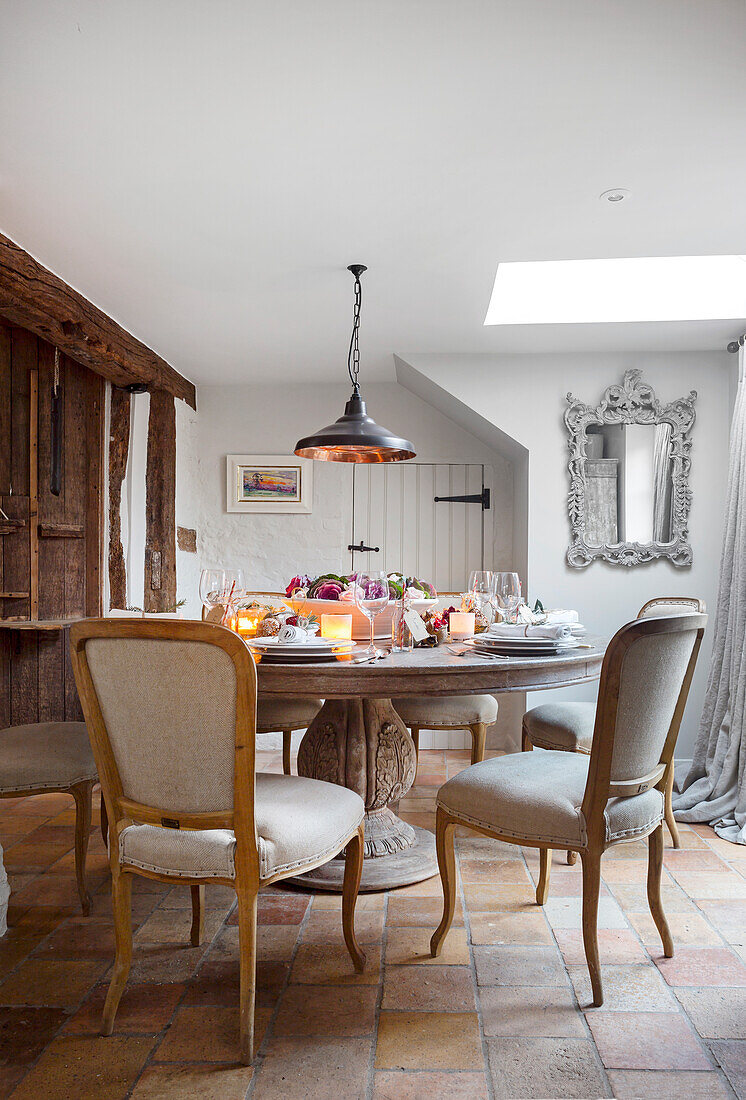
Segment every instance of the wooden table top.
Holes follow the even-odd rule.
[[[598,679],[608,640],[591,637],[582,647],[561,655],[543,657],[498,659],[470,653],[458,657],[445,645],[429,648],[418,648],[409,653],[392,653],[379,661],[356,665],[348,661],[316,662],[306,664],[286,665],[259,661],[257,667],[259,692],[271,695],[296,696],[393,698],[426,694],[440,696],[490,693],[494,694],[564,686]]]

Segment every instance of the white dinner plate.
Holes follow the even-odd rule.
[[[277,637],[247,638],[247,644],[252,648],[275,652],[286,652],[297,653],[308,652],[318,653],[326,651],[348,651],[354,648],[355,643],[351,641],[324,639],[315,637],[300,641],[279,641]]]

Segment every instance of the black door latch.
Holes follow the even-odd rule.
[[[348,544],[348,550],[355,552],[379,552],[380,548],[365,545],[361,539],[360,544]]]

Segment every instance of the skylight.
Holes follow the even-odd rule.
[[[509,325],[735,319],[746,317],[746,256],[694,256],[499,263],[484,325]]]

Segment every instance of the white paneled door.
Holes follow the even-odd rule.
[[[353,546],[363,545],[363,550],[351,550],[352,570],[381,569],[401,572],[431,581],[439,591],[465,591],[470,570],[484,568],[485,546],[485,528],[491,531],[491,524],[485,525],[483,503],[489,504],[489,481],[492,470],[479,464],[428,464],[408,462],[355,466],[353,474]],[[472,497],[473,501],[434,499],[449,497]]]

